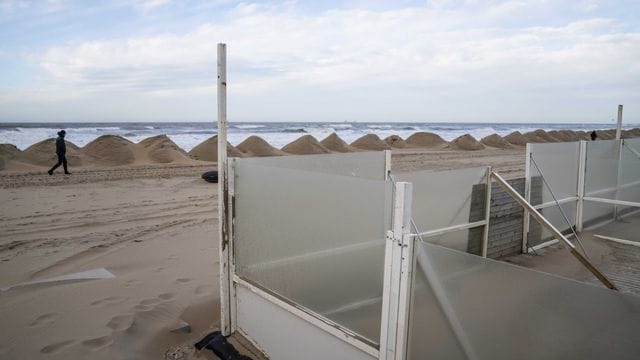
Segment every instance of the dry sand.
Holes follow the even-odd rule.
[[[417,147],[435,147],[445,145],[446,141],[436,134],[425,132],[417,132],[408,137],[406,141],[410,146]]]
[[[481,150],[485,148],[483,144],[477,141],[474,137],[469,134],[465,134],[453,140],[449,145],[450,148],[455,149],[461,150],[474,151]]]
[[[188,154],[192,158],[197,160],[210,161],[217,161],[217,135],[210,138],[199,144],[191,150]],[[227,142],[227,153],[229,157],[242,157],[245,155],[234,146]]]
[[[391,148],[387,143],[380,139],[377,135],[373,134],[368,134],[359,138],[350,144],[351,146],[357,149],[371,151],[390,150]]]
[[[262,157],[263,156],[282,156],[287,154],[283,151],[278,149],[272,146],[267,142],[263,139],[257,136],[251,136],[245,140],[236,147],[248,156]]]
[[[391,135],[384,139],[384,140],[390,147],[395,148],[405,148],[409,147],[409,146],[404,139],[397,135]]]
[[[309,154],[326,154],[332,152],[321,144],[317,139],[310,135],[305,135],[290,143],[286,145],[282,148],[283,151],[290,154],[302,155]]]
[[[485,145],[488,146],[496,148],[505,149],[513,147],[514,146],[500,136],[496,134],[493,134],[483,138],[480,142]]]
[[[343,140],[334,132],[321,141],[321,144],[326,148],[332,151],[337,152],[342,152],[340,153],[356,151],[357,150],[353,148]]]
[[[0,287],[103,267],[115,275],[113,279],[80,281],[72,283],[45,284],[16,288],[0,294],[3,334],[0,338],[0,358],[5,359],[163,359],[167,352],[180,351],[187,354],[186,358],[216,358],[211,355],[193,355],[192,343],[218,326],[218,292],[216,185],[205,182],[198,177],[209,166],[181,164],[155,165],[75,169],[72,176],[11,172],[0,172],[0,230]],[[404,149],[392,153],[395,172],[419,169],[440,169],[492,164],[510,177],[522,174],[523,150],[484,150],[475,152],[446,150]],[[192,329],[190,334],[170,333],[169,329],[181,319],[189,323]]]

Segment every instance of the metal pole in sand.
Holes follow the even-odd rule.
[[[617,123],[616,132],[616,140],[620,140],[621,138],[622,117],[623,111],[623,105],[618,105]]]
[[[218,198],[219,233],[220,277],[221,331],[223,335],[227,336],[231,334],[230,301],[230,293],[231,279],[229,269],[229,238],[227,216],[228,185],[226,141],[227,119],[226,96],[226,44],[218,43],[217,48],[217,130],[217,137]]]

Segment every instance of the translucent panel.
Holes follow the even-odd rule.
[[[485,199],[485,186],[480,184],[486,184],[486,178],[487,168],[483,167],[436,172],[424,171],[398,174],[395,180],[413,183],[412,216],[417,225],[420,232],[442,228],[477,221],[484,219]]]
[[[329,174],[352,176],[373,179],[386,180],[385,167],[385,152],[381,151],[379,152],[363,152],[336,154],[306,155],[299,155],[272,157],[243,158],[236,161],[251,164],[319,172]]]
[[[449,248],[477,255],[482,255],[482,245],[484,233],[484,226],[479,226],[473,228],[454,231],[434,236],[422,236],[422,240]]]
[[[568,224],[559,207],[555,205],[550,207],[539,210],[544,217],[553,225],[564,234],[571,234],[571,226],[575,226],[575,216],[577,205],[576,201],[565,203],[560,205],[565,215],[569,222]],[[528,245],[532,247],[553,239],[555,239],[550,232],[536,221],[535,218],[531,217],[528,235],[527,237]]]
[[[640,298],[563,278],[463,253],[431,244],[417,242],[415,251],[416,259],[413,281],[408,350],[410,359],[637,359],[640,352],[640,342],[637,335],[640,330]]]
[[[586,165],[585,186],[585,196],[600,196],[602,191],[609,191],[606,189],[615,189],[618,181],[618,170],[619,142],[614,140],[605,140],[601,141],[593,141],[587,143]]]
[[[620,184],[622,185],[636,183],[640,182],[640,157],[637,156],[640,154],[640,138],[636,139],[630,139],[624,140],[625,145],[623,147],[621,156],[620,171]],[[634,153],[635,150],[638,154]]]
[[[237,274],[293,302],[326,316],[375,342],[379,338],[385,235],[390,226],[391,196],[391,183],[381,181],[273,167],[267,167],[240,162],[236,163],[234,243]]]
[[[614,211],[615,206],[613,205],[589,201],[585,201],[583,208],[583,227],[588,228],[606,221],[613,219]]]
[[[570,197],[577,196],[578,173],[579,161],[579,142],[568,142],[566,143],[538,144],[530,144],[532,162],[530,168],[530,173],[532,178],[543,176],[549,187],[540,180],[540,195],[531,197],[532,202],[535,206],[540,203],[546,203],[554,200],[552,194],[559,200]]]

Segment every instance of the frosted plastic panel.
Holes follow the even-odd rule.
[[[531,164],[530,169],[531,178],[543,175],[549,185],[551,190],[541,181],[541,195],[537,196],[532,196],[531,200],[533,205],[553,201],[552,192],[558,200],[570,197],[577,196],[578,173],[579,161],[579,142],[568,142],[566,143],[538,144],[530,144],[532,159],[536,162]]]
[[[382,180],[386,180],[385,167],[385,151],[378,152],[363,152],[336,154],[306,155],[299,155],[272,157],[243,158],[236,160],[242,163],[285,168],[310,171],[330,174],[350,176]]]
[[[482,251],[482,244],[484,232],[484,226],[480,226],[468,229],[458,230],[435,236],[423,236],[422,240],[442,246],[453,249],[477,255],[481,255]]]
[[[585,201],[583,208],[583,227],[588,228],[606,221],[613,219],[614,209],[614,205],[593,202],[589,201]]]
[[[483,167],[436,172],[424,171],[398,174],[395,180],[413,183],[412,216],[417,225],[420,232],[442,228],[477,221],[484,219],[485,199],[484,186],[477,184],[486,184],[486,176],[487,168]]]
[[[384,239],[390,223],[391,199],[391,183],[381,181],[273,167],[269,167],[237,162],[235,174],[235,201],[234,246],[237,274],[280,296],[329,318],[343,325],[377,343],[379,337],[384,254]]]
[[[491,260],[426,243],[416,242],[416,263],[413,280],[408,351],[410,359],[491,359],[637,359],[640,352],[638,333],[640,329],[640,298],[634,296]]]
[[[607,189],[616,188],[618,179],[618,170],[619,142],[614,140],[605,140],[601,141],[593,141],[587,143],[585,183],[585,196],[596,196],[600,197],[602,191]]]
[[[623,147],[620,168],[620,184],[622,185],[640,182],[640,158],[631,149],[635,150],[636,152],[640,153],[640,139],[627,139],[629,140],[624,140],[625,144]]]
[[[571,225],[568,225],[558,206],[554,206],[538,210],[553,225],[564,234],[571,234],[571,226],[575,226],[575,217],[577,201],[560,204]],[[553,239],[552,234],[547,229],[543,227],[531,216],[527,239],[529,246],[535,246]]]

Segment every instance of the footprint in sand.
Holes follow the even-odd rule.
[[[213,293],[214,287],[210,285],[203,285],[196,287],[195,291],[194,291],[197,296],[204,296],[209,295]]]
[[[96,351],[108,346],[112,345],[114,341],[112,337],[107,335],[107,336],[100,337],[86,340],[82,342],[82,345],[94,351]]]
[[[118,315],[114,317],[108,322],[106,326],[116,331],[120,331],[125,330],[130,327],[133,323],[134,320],[132,315],[124,314],[126,315]]]
[[[75,340],[65,340],[67,341],[63,341],[51,344],[41,348],[40,352],[44,354],[52,354],[57,353],[61,351],[65,348],[75,343]]]
[[[126,282],[124,286],[127,288],[136,287],[140,285],[141,283],[141,281],[134,279]]]
[[[123,302],[127,300],[127,298],[118,296],[116,297],[108,297],[101,299],[95,301],[90,304],[92,306],[102,306],[118,304]]]
[[[156,298],[151,298],[147,299],[141,300],[139,304],[145,306],[151,306],[159,304],[161,302],[160,299]]]
[[[175,282],[181,284],[185,284],[192,281],[192,279],[188,278],[179,278],[175,280]]]
[[[158,295],[158,299],[159,298],[166,301],[170,300],[174,298],[175,298],[176,294],[174,293],[165,293]]]
[[[31,327],[42,327],[47,326],[53,323],[59,316],[59,314],[55,313],[48,313],[39,316],[32,321],[29,325]]]

